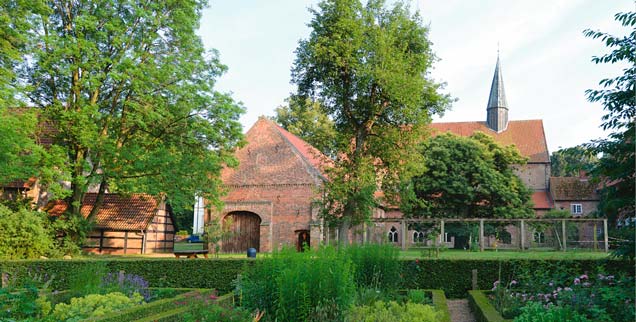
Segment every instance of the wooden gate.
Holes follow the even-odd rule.
[[[230,237],[223,239],[222,246],[222,252],[238,253],[242,253],[246,252],[248,248],[254,248],[258,251],[260,251],[260,228],[261,220],[259,216],[253,213],[244,211],[230,212],[224,219],[224,224],[230,219],[232,224],[231,229],[232,233]]]

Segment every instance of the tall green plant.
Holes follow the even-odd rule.
[[[3,205],[0,205],[0,259],[28,259],[37,258],[44,255],[49,255],[54,247],[53,239],[47,227],[47,221],[44,214],[24,209],[13,211]]]
[[[377,245],[379,244],[362,245],[353,245],[343,250],[345,256],[351,260],[355,268],[355,281],[357,286],[361,288],[370,288],[386,290],[394,290],[400,287],[401,283],[400,275],[401,271],[401,264],[398,259],[399,255],[399,250],[392,245],[387,244]]]
[[[260,309],[266,311],[266,317],[273,321],[308,321],[315,312],[319,311],[323,314],[331,316],[340,316],[352,305],[355,295],[354,268],[351,260],[333,248],[326,247],[318,250],[314,250],[298,253],[294,249],[288,248],[273,253],[271,258],[260,261],[238,281],[237,291],[241,300],[241,305],[251,310]],[[330,308],[332,312],[322,312],[326,308]]]

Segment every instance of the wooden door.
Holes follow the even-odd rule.
[[[231,236],[223,240],[222,245],[222,252],[239,253],[245,253],[248,248],[254,248],[258,251],[260,251],[260,228],[261,220],[259,216],[253,213],[240,211],[242,212],[233,212],[227,215],[224,220],[224,224],[231,220]]]

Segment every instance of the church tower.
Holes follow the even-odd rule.
[[[497,62],[491,87],[487,108],[487,126],[494,131],[498,133],[506,130],[508,126],[508,106],[506,100],[499,56],[498,54]]]

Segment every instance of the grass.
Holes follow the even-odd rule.
[[[600,259],[607,258],[609,254],[602,252],[595,252],[587,250],[571,250],[566,252],[556,251],[539,251],[535,250],[523,251],[501,250],[497,251],[491,250],[487,250],[483,252],[472,252],[464,250],[446,249],[440,252],[439,259],[469,259],[482,260],[505,259],[533,259],[537,260],[558,259],[562,260],[581,259]],[[408,250],[400,252],[400,258],[405,259],[415,259],[428,258],[428,250]]]

